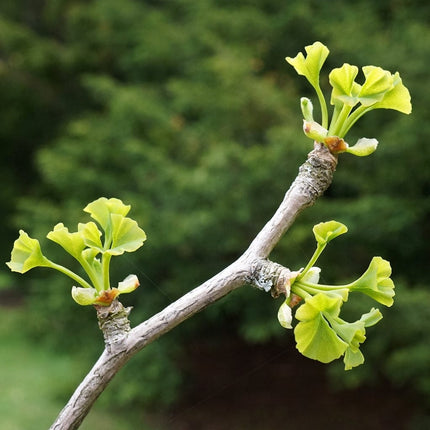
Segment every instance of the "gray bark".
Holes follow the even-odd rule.
[[[291,273],[288,269],[267,259],[272,250],[302,210],[310,206],[321,196],[331,183],[338,159],[331,154],[325,146],[316,143],[313,151],[308,155],[308,159],[300,168],[297,176],[274,215],[263,228],[240,258],[219,273],[186,294],[146,321],[131,329],[128,320],[128,311],[116,300],[107,308],[98,308],[99,325],[105,336],[105,349],[98,360],[74,393],[51,427],[51,430],[72,430],[78,428],[98,397],[104,390],[112,378],[131,357],[147,345],[220,298],[245,284],[249,284],[266,291],[271,290],[274,297],[280,294],[289,295],[289,280]]]

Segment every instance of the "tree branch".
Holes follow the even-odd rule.
[[[106,387],[112,378],[131,357],[147,345],[206,307],[244,284],[250,284],[266,291],[271,289],[274,296],[284,292],[288,297],[290,270],[266,259],[301,211],[310,206],[321,196],[331,183],[338,159],[331,154],[324,145],[315,143],[314,150],[309,153],[307,161],[300,167],[298,175],[288,191],[278,209],[271,219],[263,228],[240,258],[216,275],[180,298],[152,317],[130,330],[127,317],[128,313],[119,302],[115,301],[107,308],[98,309],[99,324],[104,334],[106,347],[99,359],[74,393],[51,427],[51,430],[73,430],[78,428],[96,400]]]

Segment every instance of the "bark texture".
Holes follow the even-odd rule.
[[[315,143],[314,150],[309,153],[307,161],[301,166],[297,176],[274,215],[263,228],[240,258],[216,275],[180,298],[152,317],[131,330],[128,318],[129,310],[123,308],[119,301],[114,301],[109,307],[97,308],[99,323],[105,339],[105,349],[99,359],[79,386],[53,424],[51,430],[72,430],[78,428],[96,400],[114,376],[131,357],[147,345],[193,315],[232,291],[246,284],[250,284],[260,289],[271,292],[275,297],[281,294],[289,295],[290,279],[294,274],[288,269],[267,259],[272,250],[297,217],[300,212],[314,203],[330,185],[338,160],[324,145]]]

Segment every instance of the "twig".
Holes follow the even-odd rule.
[[[180,298],[157,314],[130,330],[126,311],[119,302],[113,302],[109,308],[98,309],[99,322],[104,334],[106,347],[99,359],[79,386],[52,426],[50,430],[73,430],[78,428],[98,397],[103,391],[114,376],[131,357],[147,345],[220,298],[245,284],[249,284],[265,290],[272,289],[272,294],[277,295],[284,287],[288,295],[288,278],[289,270],[266,259],[301,211],[310,206],[321,196],[331,183],[338,159],[331,154],[324,145],[316,143],[313,151],[308,155],[308,159],[300,168],[297,176],[276,212],[270,220],[263,228],[240,258],[213,277]]]

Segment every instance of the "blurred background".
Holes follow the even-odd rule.
[[[339,1],[295,0],[179,0],[173,1],[3,0],[0,4],[0,154],[1,261],[7,262],[19,227],[40,240],[45,254],[56,261],[74,265],[57,246],[44,238],[60,220],[72,230],[87,219],[81,208],[99,196],[116,197],[133,206],[131,213],[149,236],[140,252],[113,261],[115,282],[135,272],[142,286],[122,301],[134,307],[131,318],[134,325],[155,313],[220,270],[240,255],[278,206],[312,144],[301,132],[300,96],[315,98],[308,84],[284,61],[318,39],[332,50],[322,74],[324,90],[329,91],[327,72],[347,62],[361,66],[372,64],[400,73],[412,96],[413,112],[409,117],[394,111],[376,111],[362,119],[347,136],[350,143],[363,136],[379,139],[379,151],[365,159],[342,155],[332,186],[314,206],[303,213],[270,257],[293,270],[304,266],[315,248],[311,227],[318,222],[335,219],[348,225],[350,233],[332,243],[320,260],[324,282],[350,282],[363,273],[374,254],[391,261],[396,289],[395,306],[382,310],[385,319],[369,331],[364,347],[365,365],[344,373],[342,362],[324,366],[298,355],[292,333],[281,328],[276,317],[280,301],[251,288],[243,287],[180,326],[134,357],[108,387],[81,428],[86,429],[192,430],[310,428],[359,429],[430,429],[430,284],[429,257],[430,167],[429,122],[430,3],[422,0]],[[77,306],[70,296],[71,280],[40,268],[25,275],[11,274],[3,263],[0,272],[0,428],[7,430],[47,428],[104,347],[93,309]],[[347,311],[352,319],[373,305],[355,296]]]

